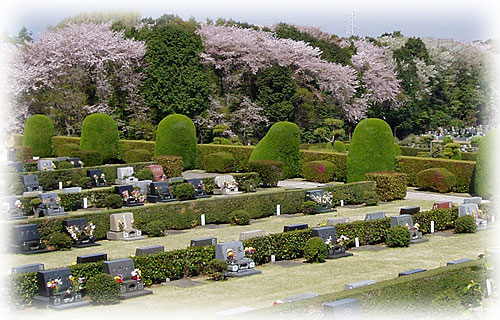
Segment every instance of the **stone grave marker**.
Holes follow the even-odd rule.
[[[458,216],[460,217],[466,215],[470,215],[474,217],[476,221],[477,229],[478,230],[482,230],[486,229],[488,224],[486,219],[482,218],[481,217],[479,213],[479,208],[477,204],[475,203],[466,203],[468,204],[463,204],[459,205],[458,210]]]
[[[331,302],[323,304],[323,317],[326,319],[359,319],[362,315],[360,306],[358,300],[351,298],[348,298],[340,300]]]
[[[107,254],[105,253],[94,253],[96,254],[91,254],[79,256],[77,256],[77,262],[78,264],[94,262],[102,261],[106,261],[107,259]]]
[[[195,187],[195,198],[204,198],[209,197],[211,196],[207,194],[205,187],[202,181],[202,179],[196,178],[192,179],[188,179],[187,182],[191,184]]]
[[[262,272],[254,269],[255,265],[254,261],[251,259],[246,257],[242,242],[240,241],[232,241],[228,242],[216,244],[215,251],[217,260],[226,261],[228,265],[227,267],[226,276],[231,277],[240,277],[252,275],[261,273]],[[228,254],[231,251],[235,253],[232,259]]]
[[[10,162],[9,165],[16,173],[21,173],[25,172],[22,162]]]
[[[53,171],[55,168],[55,166],[52,160],[46,159],[41,159],[37,161],[37,170],[40,171]]]
[[[350,290],[361,287],[374,284],[377,282],[373,280],[364,280],[362,281],[361,281],[353,283],[345,284],[344,289],[345,290]]]
[[[308,224],[301,223],[299,224],[285,225],[284,227],[284,231],[282,232],[286,232],[290,231],[306,229],[308,228]]]
[[[396,216],[390,217],[390,219],[391,227],[396,226],[398,225],[403,226],[408,228],[410,232],[410,243],[415,244],[430,241],[427,239],[422,238],[422,232],[419,231],[416,224],[415,226],[413,223],[413,219],[411,215],[409,214],[405,214],[403,215]]]
[[[153,182],[155,182],[166,181],[167,179],[166,175],[164,173],[163,168],[161,165],[155,164],[154,164],[146,166],[153,172]]]
[[[377,212],[373,213],[369,213],[365,215],[365,219],[364,220],[366,221],[380,219],[385,219],[386,217],[386,212]]]
[[[190,241],[190,246],[193,247],[193,246],[198,247],[209,245],[216,245],[217,243],[217,238],[215,237],[206,237],[208,238],[204,238],[194,239]]]
[[[482,204],[482,197],[472,197],[468,198],[465,198],[463,201],[464,204],[474,203],[478,205]]]
[[[99,246],[100,244],[95,244],[94,232],[95,226],[88,222],[86,218],[75,218],[63,220],[63,226],[66,233],[69,234],[73,242],[73,246],[79,248],[87,247],[92,246]]]
[[[13,267],[11,270],[11,274],[16,274],[27,273],[36,272],[44,270],[44,264],[40,263],[33,263],[35,264],[30,264],[18,266]]]
[[[470,261],[472,261],[472,259],[464,258],[462,259],[460,259],[448,262],[447,265],[454,265],[464,263]]]
[[[25,192],[39,192],[35,194],[35,197],[38,193],[43,191],[43,189],[39,184],[39,178],[37,174],[29,174],[27,175],[22,175],[22,181],[24,186]]]
[[[215,183],[218,188],[213,190],[213,194],[219,195],[238,194],[243,192],[238,191],[238,187],[236,182],[233,176],[231,175],[221,175],[215,177],[214,180]]]
[[[414,274],[427,271],[426,269],[418,268],[417,269],[407,270],[409,271],[400,272],[398,275],[398,277]]]
[[[138,179],[134,177],[134,171],[133,167],[123,167],[121,168],[117,168],[117,179],[115,180],[115,184],[120,185],[128,184],[132,184],[138,181]]]
[[[80,187],[67,187],[69,188],[64,188],[62,189],[62,193],[67,194],[80,193],[82,192],[82,188]]]
[[[147,198],[148,202],[154,203],[159,202],[166,202],[175,201],[176,199],[170,192],[169,183],[165,181],[161,181],[157,182],[153,182],[149,184],[148,193]]]
[[[296,302],[297,301],[313,298],[319,296],[317,293],[311,292],[306,292],[304,293],[292,296],[286,297],[284,299],[284,303]]]
[[[338,236],[337,238],[336,228],[333,226],[323,227],[313,228],[311,234],[312,237],[319,237],[327,244],[328,250],[327,259],[335,259],[354,255],[345,251],[345,247],[337,243]]]
[[[432,208],[433,210],[440,209],[447,209],[452,208],[452,202],[446,201],[442,202],[436,202],[434,203]]]
[[[156,245],[152,246],[136,248],[136,253],[135,255],[137,256],[149,254],[153,254],[161,252],[164,252],[164,246],[159,245]]]
[[[65,156],[61,157],[56,157],[56,161],[59,162],[64,161],[68,161],[69,157]]]
[[[404,207],[400,208],[400,215],[408,214],[411,215],[415,214],[420,212],[420,207],[416,206],[410,206],[408,207]]]
[[[65,161],[67,161],[72,164],[74,168],[81,168],[83,167],[83,163],[80,158],[76,157],[70,157]]]
[[[248,231],[242,232],[240,234],[240,241],[244,241],[253,238],[261,237],[265,236],[265,232],[262,230],[250,230],[252,231]]]
[[[11,196],[7,197],[6,197],[1,200],[2,204],[2,218],[9,220],[16,220],[27,219],[23,212],[23,205],[21,201],[15,197]]]
[[[87,176],[91,178],[92,187],[103,187],[108,186],[108,184],[105,175],[101,169],[88,169],[87,172]]]
[[[120,293],[119,297],[121,300],[150,294],[154,293],[150,290],[144,289],[144,284],[139,276],[133,274],[137,271],[135,268],[133,260],[129,258],[125,258],[127,259],[122,259],[106,261],[103,262],[103,272],[109,274],[114,277],[119,276],[121,277],[120,288]]]
[[[314,213],[322,213],[335,211],[337,211],[332,209],[331,202],[331,197],[328,197],[328,195],[325,195],[324,191],[320,189],[316,189],[318,190],[310,190],[306,191],[305,201],[312,201],[316,202],[317,206],[317,207],[314,211]]]
[[[43,202],[37,207],[37,213],[39,217],[50,216],[56,216],[68,214],[64,211],[64,207],[60,205],[60,199],[58,194],[54,192],[49,193],[42,193],[38,195],[39,199]]]
[[[327,226],[334,226],[341,223],[349,223],[349,218],[345,217],[337,217],[335,218],[327,218],[326,223]]]
[[[133,184],[134,188],[138,188],[139,189],[141,194],[143,195],[147,195],[148,191],[148,187],[152,182],[152,180],[140,180],[142,181],[138,181],[134,183]]]
[[[135,188],[131,185],[118,185],[120,186],[115,186],[114,191],[115,194],[119,194],[122,198],[123,202],[123,206],[128,207],[132,207],[145,205],[141,201],[141,196],[138,192],[133,189]]]
[[[123,212],[123,213],[110,214],[110,231],[108,231],[106,235],[108,240],[128,240],[126,241],[144,239],[146,236],[142,236],[142,232],[134,227],[134,218],[132,212]]]
[[[29,254],[34,253],[40,253],[50,251],[45,248],[44,243],[40,239],[38,228],[37,224],[23,224],[12,226],[13,238],[11,244],[11,248],[16,252]]]

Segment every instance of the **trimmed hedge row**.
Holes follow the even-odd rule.
[[[430,149],[428,148],[420,148],[414,147],[400,146],[402,156],[411,156],[415,157],[418,156],[419,153],[428,152],[426,153],[430,154]]]
[[[237,172],[241,172],[248,171],[248,161],[252,152],[255,147],[249,146],[223,145],[212,144],[197,144],[197,160],[196,166],[197,168],[206,170],[209,165],[207,160],[207,156],[211,154],[216,153],[223,152],[231,154],[234,158],[233,171]]]
[[[376,181],[376,191],[378,196],[381,201],[390,201],[402,199],[405,199],[407,192],[407,187],[406,174],[397,172],[373,172],[365,174],[365,180],[372,181]]]

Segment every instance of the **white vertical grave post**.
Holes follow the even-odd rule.
[[[344,199],[340,200],[340,204],[342,208],[344,205],[344,200],[342,200]]]
[[[435,222],[433,221],[431,221],[430,230],[431,233],[434,233],[435,229]]]
[[[276,209],[276,215],[279,216],[280,216],[280,204],[277,204]]]
[[[205,226],[205,214],[201,214],[200,218],[201,220],[201,225],[204,226]]]
[[[87,209],[88,205],[88,201],[86,197],[84,198],[83,199],[83,208],[86,209]]]
[[[276,259],[275,261],[275,255],[271,255],[271,263],[275,263]]]
[[[59,181],[58,186],[59,184],[59,188],[60,190],[63,189],[63,185],[61,181]]]
[[[359,238],[357,237],[355,237],[355,247],[359,247]]]

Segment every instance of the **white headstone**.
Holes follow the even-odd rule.
[[[134,172],[134,171],[133,167],[123,167],[121,168],[117,168],[117,178],[120,179],[125,179],[125,178],[133,176]]]

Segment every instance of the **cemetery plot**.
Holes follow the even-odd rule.
[[[239,191],[238,192],[238,187],[236,182],[233,176],[231,175],[222,175],[214,177],[214,181],[215,183],[218,188],[213,190],[213,194],[216,195],[221,195],[236,194],[243,193]]]
[[[153,182],[149,184],[148,193],[147,198],[148,202],[154,203],[159,202],[166,202],[175,201],[176,199],[170,192],[169,183],[164,181],[162,182]]]
[[[324,227],[314,228],[313,227],[311,235],[313,237],[320,237],[324,241],[327,246],[328,250],[327,259],[335,259],[344,257],[353,256],[353,254],[346,252],[345,241],[349,240],[348,238],[342,235],[338,238],[336,232],[336,228],[333,226]]]
[[[65,215],[64,207],[60,205],[60,198],[57,193],[43,193],[38,195],[39,198],[42,202],[36,210],[38,217],[51,216]]]
[[[142,195],[147,195],[148,191],[148,187],[152,182],[152,180],[142,180],[133,183],[134,190],[138,190],[138,192]]]
[[[53,171],[56,167],[52,160],[46,159],[41,159],[37,161],[37,170],[40,171]]]
[[[478,205],[475,203],[469,203],[465,204],[459,205],[458,212],[458,216],[460,217],[465,215],[469,215],[474,217],[476,221],[477,229],[478,231],[486,229],[488,225],[487,219],[480,213]]]
[[[146,197],[140,193],[138,189],[133,189],[135,188],[131,185],[122,185],[118,186],[115,186],[114,192],[122,197],[123,205],[123,206],[128,207],[140,206],[144,205],[143,202],[144,202]]]
[[[141,230],[136,229],[134,225],[134,220],[133,213],[129,212],[123,213],[118,213],[110,215],[110,231],[108,231],[106,235],[108,240],[125,240],[129,241],[134,240],[139,240],[147,237],[143,236]]]
[[[248,276],[261,273],[262,272],[254,269],[255,263],[251,258],[254,252],[250,250],[245,250],[241,241],[231,241],[229,242],[221,243],[217,244],[215,248],[216,258],[218,260],[226,261],[227,267],[226,276],[231,277],[239,277]]]
[[[123,300],[123,299],[127,299],[154,293],[150,290],[144,289],[144,284],[142,281],[141,274],[140,270],[135,268],[133,260],[129,258],[126,259],[122,259],[107,261],[103,262],[103,272],[109,274],[115,278],[120,284],[120,293],[119,298]]]
[[[98,169],[90,169],[88,170],[87,171],[87,176],[91,178],[91,183],[92,187],[104,187],[109,186],[109,185],[106,179],[105,175],[102,170]]]
[[[39,179],[38,175],[34,174],[27,174],[29,175],[24,175],[22,176],[22,180],[24,187],[24,191],[23,196],[35,196],[40,193],[43,192],[43,188],[39,185]]]
[[[332,196],[330,192],[325,193],[323,190],[308,190],[310,191],[306,191],[305,201],[312,201],[316,202],[317,206],[315,210],[312,212],[317,213],[323,213],[335,211],[337,210],[333,209],[332,208]]]
[[[188,179],[187,182],[191,184],[195,187],[195,198],[206,198],[211,196],[209,195],[208,195],[204,185],[201,179]]]
[[[422,238],[422,232],[419,231],[419,225],[413,223],[413,219],[411,215],[409,214],[406,214],[397,216],[390,217],[390,219],[391,227],[396,226],[403,226],[409,229],[410,233],[410,243],[414,244],[428,241],[430,240]]]
[[[92,222],[88,222],[86,218],[77,218],[73,219],[69,219],[63,220],[63,225],[64,229],[70,236],[73,242],[73,247],[81,248],[91,246],[99,246],[100,244],[95,243],[94,232],[95,226]]]
[[[167,181],[167,177],[164,173],[163,168],[161,165],[148,165],[147,168],[149,168],[153,173],[153,182]]]
[[[48,252],[49,250],[45,248],[45,244],[41,241],[37,224],[24,224],[22,225],[16,225],[12,227],[13,237],[10,247],[14,252],[28,254]]]
[[[138,179],[134,177],[134,171],[133,167],[124,167],[122,168],[117,168],[117,179],[115,179],[115,184],[120,185],[125,185],[137,183]]]
[[[26,218],[28,217],[24,216],[23,210],[24,206],[23,206],[22,202],[15,197],[6,197],[2,199],[2,210],[1,215],[2,219],[11,220],[15,220],[28,219]]]

